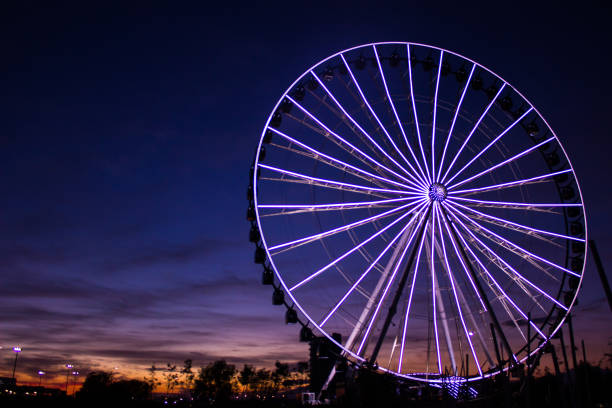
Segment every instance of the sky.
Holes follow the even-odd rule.
[[[292,362],[307,359],[307,345],[298,341],[298,327],[284,325],[284,310],[271,304],[271,288],[260,285],[260,267],[254,264],[245,216],[248,173],[261,130],[276,101],[297,76],[322,58],[351,46],[378,41],[414,41],[439,46],[463,54],[494,70],[524,93],[545,116],[565,146],[581,183],[591,238],[596,241],[605,266],[612,263],[609,202],[612,198],[609,123],[612,62],[608,47],[610,10],[597,3],[581,3],[574,8],[524,3],[366,2],[286,2],[272,3],[238,2],[234,5],[147,3],[88,5],[67,3],[21,2],[17,9],[0,6],[0,119],[0,347],[0,375],[11,376],[15,345],[23,346],[17,369],[18,378],[30,378],[39,368],[49,372],[49,381],[60,381],[68,361],[83,371],[116,367],[122,373],[143,378],[146,367],[192,359],[197,367],[217,358],[269,367],[276,359]],[[612,320],[593,262],[589,260],[574,322],[577,338],[586,340],[588,359],[596,363],[610,349]]]

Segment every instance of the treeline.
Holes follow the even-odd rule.
[[[266,399],[304,385],[308,384],[308,363],[302,361],[293,367],[288,364],[277,361],[273,369],[259,368],[246,364],[240,369],[224,360],[218,360],[194,371],[192,360],[186,360],[182,368],[169,364],[165,367],[157,367],[153,365],[148,369],[149,373],[143,380],[128,380],[115,378],[113,372],[97,371],[88,374],[80,391],[76,393],[76,398],[83,401],[97,402],[143,401],[151,399],[154,392],[174,397],[178,395],[182,398],[202,402],[206,404],[215,404],[232,399]]]

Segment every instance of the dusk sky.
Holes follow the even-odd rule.
[[[146,367],[193,359],[195,367],[223,357],[233,363],[271,366],[276,359],[291,362],[307,359],[307,344],[298,342],[299,327],[284,325],[284,308],[272,305],[270,286],[261,286],[261,266],[255,265],[245,215],[249,167],[264,123],[279,97],[298,75],[323,58],[348,47],[378,41],[412,41],[443,47],[474,59],[503,76],[533,102],[555,130],[574,165],[586,204],[589,238],[595,239],[609,275],[612,267],[610,129],[611,96],[610,9],[581,3],[580,9],[537,6],[530,2],[483,3],[467,7],[463,2],[430,2],[310,3],[283,2],[266,5],[242,4],[231,7],[201,3],[197,6],[152,7],[146,3],[126,7],[67,5],[53,7],[30,1],[18,9],[0,7],[1,81],[0,104],[0,177],[2,188],[0,217],[0,376],[11,376],[15,345],[23,347],[17,370],[18,379],[33,376],[39,368],[57,374],[68,361],[82,370],[118,367],[124,374],[142,378]],[[589,258],[575,317],[576,338],[585,340],[589,360],[596,363],[610,350],[612,319],[594,264]]]

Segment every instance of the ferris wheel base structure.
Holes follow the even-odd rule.
[[[249,238],[256,246],[254,261],[263,267],[262,283],[273,286],[273,304],[286,306],[286,323],[301,323],[300,339],[306,342],[323,335],[352,364],[370,366],[401,379],[437,384],[480,380],[522,365],[544,349],[566,320],[577,296],[585,267],[587,234],[585,211],[578,181],[566,151],[545,118],[518,90],[492,71],[464,56],[436,47],[416,43],[390,42],[361,45],[335,54],[310,67],[283,92],[264,125],[249,176],[247,220],[251,223]]]

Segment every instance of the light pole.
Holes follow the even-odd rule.
[[[68,396],[68,387],[69,377],[71,370],[74,366],[73,365],[68,363],[68,364],[65,365],[66,369],[67,367],[66,385],[66,396]]]
[[[12,378],[15,379],[15,374],[17,362],[18,356],[21,351],[22,351],[21,347],[13,347],[13,351],[15,352],[15,356],[14,365],[13,369]]]
[[[79,372],[77,371],[72,371],[73,379],[73,394],[75,394],[76,388],[76,383],[77,377],[79,374]]]
[[[40,387],[42,383],[42,379],[45,374],[45,372],[41,370],[39,370],[37,374],[39,375],[39,387]]]

